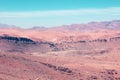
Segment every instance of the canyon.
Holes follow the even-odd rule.
[[[77,24],[65,25],[49,28],[40,27],[25,29],[13,26],[2,24],[0,24],[0,80],[120,80],[120,58],[119,60],[120,54],[120,20],[115,20],[111,21],[97,22],[92,22],[85,24]]]

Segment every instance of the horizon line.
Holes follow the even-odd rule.
[[[26,29],[30,29],[35,27],[42,28],[51,28],[63,26],[67,26],[77,24],[84,24],[85,25],[91,23],[95,23],[106,22],[119,21],[120,21],[120,19],[116,19],[118,20],[110,20],[98,21],[90,21],[86,23],[74,23],[61,25],[49,27],[43,26],[37,25],[39,26],[32,26],[28,28],[23,28],[22,26],[18,26],[13,24],[12,25],[1,23],[0,24],[0,28],[17,28]],[[5,26],[7,27],[2,27],[1,25]]]

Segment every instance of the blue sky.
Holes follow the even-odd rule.
[[[7,24],[20,26],[26,28],[28,28],[34,26],[41,26],[52,27],[62,25],[70,24],[85,23],[93,21],[105,21],[116,20],[120,19],[120,0],[0,0],[0,23],[4,23]]]

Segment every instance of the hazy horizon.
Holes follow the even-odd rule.
[[[116,20],[120,20],[120,1],[118,0],[109,0],[111,1],[105,0],[98,1],[92,0],[83,0],[85,1],[79,0],[42,0],[22,0],[18,1],[14,0],[8,1],[10,0],[1,0],[0,3],[0,23],[12,25],[15,25],[24,28],[30,28],[34,26],[39,26],[52,27],[64,25],[77,24],[86,23],[96,21],[94,22],[107,21]]]
[[[35,25],[27,27],[23,26],[20,26],[12,24],[8,24],[0,23],[0,25],[2,25],[4,26],[0,26],[1,27],[3,27],[2,28],[6,26],[6,27],[19,28],[27,29],[34,28],[53,28],[63,26],[67,26],[77,24],[83,24],[87,25],[87,24],[95,22],[95,23],[104,22],[109,22],[116,21],[120,21],[120,20],[111,20],[107,21],[92,21],[84,23],[76,23],[66,24],[53,26],[47,26]]]

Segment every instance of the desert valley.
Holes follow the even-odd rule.
[[[50,28],[40,27],[35,27],[27,29],[25,29],[17,27],[4,24],[0,24],[0,80],[120,80],[120,20],[115,20],[111,21],[97,22],[92,22],[85,24],[76,24],[66,25],[55,27]]]

